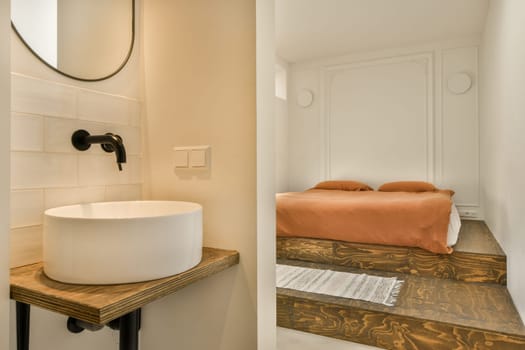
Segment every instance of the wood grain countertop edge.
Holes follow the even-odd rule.
[[[156,280],[127,284],[104,286],[78,285],[66,284],[54,281],[43,274],[42,262],[11,269],[10,295],[13,300],[29,304],[95,324],[105,324],[110,321],[168,295],[193,283],[227,269],[239,263],[240,256],[237,251],[204,247],[203,252],[203,259],[198,265],[179,274]],[[108,290],[108,297],[104,300],[104,290]],[[87,299],[82,293],[83,289],[87,290]],[[122,288],[122,295],[119,294],[119,288]],[[96,291],[93,296],[89,291]]]

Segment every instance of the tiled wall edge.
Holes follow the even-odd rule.
[[[26,206],[20,208],[16,205],[11,208],[11,230],[33,227],[43,225],[43,211],[53,207],[86,203],[109,201],[136,200],[140,200],[142,191],[143,183],[128,183],[126,184],[103,185],[97,186],[78,186],[47,188],[21,189],[11,189],[11,198],[20,200],[20,204],[24,204],[24,198],[16,198],[24,195],[28,196],[38,197],[38,203],[33,203],[32,214],[28,215]],[[36,219],[36,215],[41,216]]]
[[[16,100],[12,100],[11,119],[20,124],[11,131],[19,135],[18,143],[12,144],[12,179],[11,190],[16,198],[18,208],[12,207],[11,216],[15,215],[15,226],[11,228],[11,266],[15,267],[38,262],[42,257],[42,227],[44,211],[51,207],[90,202],[130,200],[141,200],[144,186],[142,171],[143,135],[141,131],[143,106],[140,100],[131,97],[108,93],[27,75],[11,71],[11,77],[16,80],[13,86]],[[72,128],[84,128],[94,133],[115,132],[123,136],[129,142],[127,171],[123,173],[114,170],[114,156],[106,154],[95,148],[88,154],[81,154],[71,149],[68,140]],[[80,168],[88,166],[83,162],[97,165],[88,169],[92,176],[86,179],[79,177]],[[39,199],[37,203],[28,204],[37,194]],[[27,136],[31,138],[31,142],[26,141]],[[94,180],[95,175],[100,178]]]
[[[140,103],[141,102],[139,99],[123,95],[113,94],[102,92],[98,90],[85,88],[67,84],[60,82],[40,78],[20,73],[16,72],[11,72],[11,75],[24,78],[38,81],[63,87],[91,93],[103,95],[110,97],[118,98],[127,100]]]

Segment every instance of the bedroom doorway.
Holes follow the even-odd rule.
[[[454,189],[453,200],[461,217],[476,220],[483,219],[480,170],[479,63],[480,47],[490,0],[469,0],[459,3],[453,0],[401,0],[393,2],[386,0],[289,0],[276,2],[276,24],[275,113],[274,125],[275,147],[275,184],[277,195],[290,192],[301,193],[324,181],[343,180],[357,181],[376,190],[385,183],[412,180],[424,182],[434,186],[430,192],[440,189]],[[348,267],[356,268],[370,264],[395,265],[410,253],[392,250],[381,263],[367,258],[378,251],[352,251],[353,256],[361,254],[365,260],[351,260],[347,254],[354,248],[322,241],[314,242],[304,237],[294,240],[278,239],[276,243],[278,263],[311,267],[316,263],[331,268],[336,260]],[[283,305],[302,300],[298,295],[277,291],[279,350],[314,349],[311,344],[323,344],[334,350],[348,344],[295,331],[300,328],[281,317],[286,311]],[[303,331],[309,327],[313,333],[323,333],[307,315],[323,319],[313,308],[301,311],[304,318]],[[453,245],[447,242],[443,250]],[[335,336],[327,330],[325,335]],[[310,219],[317,214],[309,213]]]

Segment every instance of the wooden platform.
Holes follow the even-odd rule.
[[[351,272],[375,274],[386,276],[396,276],[405,280],[396,306],[392,307],[361,301],[278,288],[277,293],[277,322],[279,326],[375,346],[387,349],[422,350],[478,349],[511,350],[525,349],[525,329],[505,287],[495,283],[473,283],[390,272],[381,272],[344,267],[285,260],[278,260],[279,263],[321,268],[328,268]]]
[[[375,270],[397,272],[420,276],[471,282],[480,282],[506,284],[506,256],[483,221],[463,220],[459,238],[452,254],[437,254],[418,248],[386,246],[304,238],[291,238],[277,237],[277,258],[357,268],[367,270]]]
[[[463,221],[458,241],[451,255],[436,254],[417,248],[360,244],[336,241],[298,238],[277,238],[277,263],[385,276],[395,276],[405,281],[395,307],[361,301],[277,288],[277,322],[279,326],[379,347],[384,349],[411,350],[525,350],[525,328],[506,288],[506,256],[483,221]]]
[[[17,301],[37,306],[94,324],[105,324],[110,321],[137,309],[155,300],[172,293],[192,283],[231,267],[239,262],[239,253],[235,251],[223,250],[211,248],[204,248],[202,261],[195,267],[177,275],[161,279],[139,283],[99,286],[77,285],[60,283],[50,279],[43,273],[42,264],[39,263],[11,269],[10,288],[11,298]]]

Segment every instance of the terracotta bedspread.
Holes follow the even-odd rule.
[[[285,236],[340,240],[349,242],[419,247],[437,253],[451,253],[453,249],[447,246],[447,233],[452,201],[449,194],[444,192],[431,192],[411,193],[407,192],[349,191],[312,189],[302,192],[279,193],[276,198],[277,214],[277,236]]]

